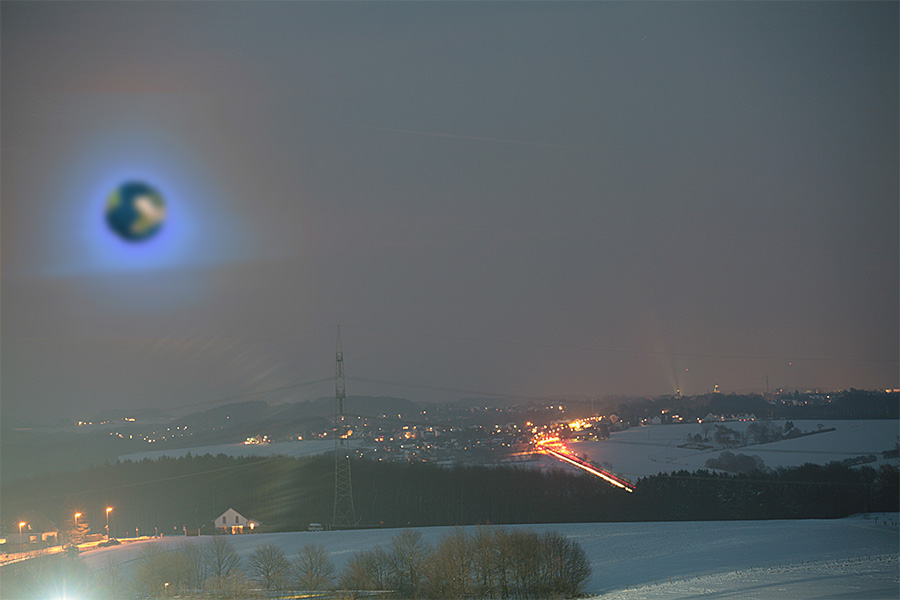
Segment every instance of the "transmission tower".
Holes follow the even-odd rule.
[[[339,326],[337,332],[335,384],[335,494],[333,520],[333,529],[352,527],[356,525],[352,494],[350,467],[350,452],[344,413],[345,389],[342,346]]]

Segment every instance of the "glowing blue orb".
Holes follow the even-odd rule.
[[[108,198],[106,206],[106,220],[110,228],[123,239],[132,242],[139,242],[147,240],[156,235],[163,225],[166,217],[166,208],[164,200],[157,190],[142,182],[131,181],[122,184],[113,191]]]

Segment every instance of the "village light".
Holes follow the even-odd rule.
[[[105,511],[106,513],[106,528],[107,540],[109,540],[110,536],[109,520],[109,516],[110,512],[114,509],[111,507],[107,507]]]
[[[20,547],[23,543],[22,534],[22,528],[28,523],[23,521],[18,524],[19,529],[20,541]]]

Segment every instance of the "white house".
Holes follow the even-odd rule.
[[[54,545],[58,543],[59,530],[54,523],[47,518],[43,513],[37,510],[29,510],[18,515],[14,521],[7,524],[7,542],[12,543]]]
[[[215,519],[214,523],[217,533],[234,534],[251,533],[262,524],[258,521],[245,517],[232,508],[230,508]]]

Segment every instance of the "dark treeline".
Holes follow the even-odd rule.
[[[353,465],[354,506],[361,526],[387,527],[611,521],[804,518],[835,518],[862,512],[896,511],[900,500],[900,483],[897,466],[850,467],[834,463],[824,466],[808,464],[797,468],[758,471],[737,475],[701,471],[652,476],[638,481],[634,494],[611,487],[595,477],[558,470],[544,471],[520,468],[468,467],[445,468],[426,464],[394,464],[356,460]],[[182,534],[184,528],[212,534],[212,520],[230,507],[263,523],[263,531],[305,529],[309,522],[330,523],[333,509],[334,463],[330,457],[298,458],[239,458],[207,455],[109,464],[74,473],[37,477],[2,489],[3,520],[12,523],[18,512],[37,507],[64,530],[75,511],[82,513],[94,532],[103,531],[106,506],[112,506],[111,533],[119,537],[135,534]]]

